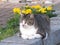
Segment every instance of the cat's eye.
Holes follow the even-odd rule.
[[[33,22],[28,22],[31,23]]]

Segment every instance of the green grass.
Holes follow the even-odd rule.
[[[13,29],[14,28],[9,29],[4,29],[6,30],[0,29],[0,41],[8,37],[12,36],[18,32],[18,28]]]

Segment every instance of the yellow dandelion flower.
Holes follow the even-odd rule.
[[[48,6],[47,9],[48,10],[52,10],[52,6]]]
[[[29,14],[28,10],[25,14]]]
[[[47,13],[46,8],[41,8],[39,11],[42,13],[46,13],[46,11]]]
[[[22,13],[25,14],[26,12],[26,10],[22,10]]]
[[[25,11],[31,14],[32,12],[32,10],[30,9],[28,9]]]
[[[30,9],[26,9],[26,13],[24,14],[31,14],[32,12],[32,10]]]
[[[40,5],[36,5],[35,8],[38,9],[42,7]]]
[[[30,7],[37,9],[41,8],[41,6],[39,5],[35,5]]]
[[[20,8],[15,8],[14,7],[13,12],[16,13],[20,14],[21,11]]]
[[[25,14],[31,14],[32,12],[32,10],[30,9],[25,9],[27,10],[22,10],[22,13]]]

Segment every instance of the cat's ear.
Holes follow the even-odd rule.
[[[31,13],[30,18],[34,18],[34,15],[32,14]]]
[[[24,15],[21,11],[20,14],[22,17]]]
[[[20,15],[21,18],[24,16],[21,12]]]

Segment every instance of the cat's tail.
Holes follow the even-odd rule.
[[[42,39],[45,40],[48,38],[48,34],[47,31],[45,35],[42,35]]]

